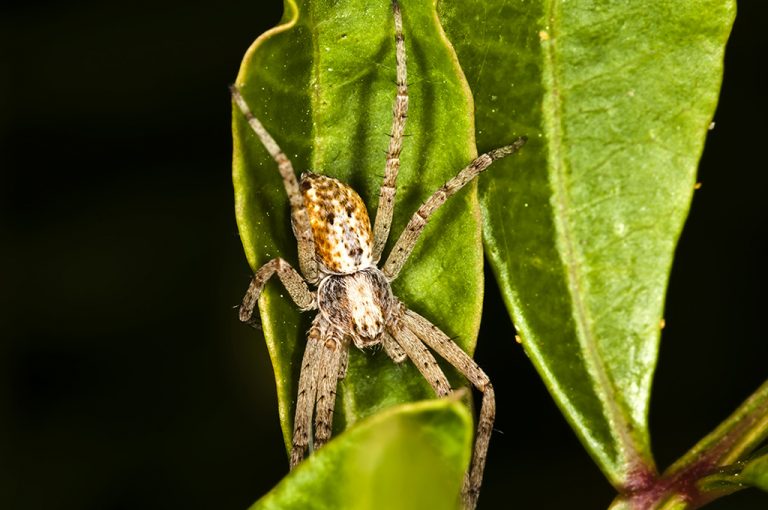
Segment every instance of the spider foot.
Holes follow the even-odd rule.
[[[261,322],[259,319],[251,319],[251,320],[244,322],[253,328],[259,331],[262,331],[263,329]]]
[[[260,318],[260,315],[257,310],[247,310],[245,307],[241,306],[239,312],[239,317],[240,321],[248,325],[257,330],[261,331],[263,330],[262,325]]]

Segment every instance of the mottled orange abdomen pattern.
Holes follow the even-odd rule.
[[[362,270],[373,265],[372,254],[372,231],[366,207],[359,195],[349,186],[331,177],[306,172],[301,179],[300,188],[310,221],[315,244],[315,250],[320,262],[328,272],[339,274],[347,274]]]

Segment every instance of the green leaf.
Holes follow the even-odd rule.
[[[357,190],[374,213],[384,165],[395,95],[394,25],[390,2],[359,0],[286,2],[282,24],[258,38],[246,54],[236,81],[248,104],[292,160],[297,172],[310,170],[340,178]],[[471,97],[454,54],[438,23],[434,2],[409,0],[401,1],[407,50],[410,104],[390,247],[419,204],[475,156]],[[394,282],[394,291],[406,304],[430,319],[469,352],[473,350],[479,325],[482,295],[482,250],[476,189],[474,184],[449,201],[431,221],[399,279]],[[287,201],[275,164],[249,129],[239,111],[233,110],[234,172],[237,224],[248,260],[254,270],[271,258],[281,256],[297,267],[296,242],[291,231]],[[340,388],[335,427],[336,431],[365,416],[396,403],[431,397],[435,394],[409,362],[396,367],[382,350],[362,352],[352,348],[348,373]],[[290,444],[295,393],[310,315],[301,316],[278,282],[269,284],[259,303],[265,336],[275,371],[282,428],[287,448]]]
[[[749,462],[742,471],[741,482],[758,488],[764,491],[768,492],[768,454],[765,454]]]
[[[651,381],[656,362],[666,288],[675,247],[694,192],[697,165],[714,111],[721,82],[724,46],[735,14],[735,1],[717,0],[610,2],[603,0],[487,0],[483,2],[441,2],[440,15],[474,93],[479,150],[509,141],[515,134],[528,134],[530,141],[518,160],[498,163],[509,168],[481,177],[480,191],[486,249],[524,347],[566,418],[612,484],[620,490],[642,487],[655,475],[647,423]]]
[[[357,424],[322,448],[280,482],[273,490],[252,506],[251,510],[288,509],[315,510],[326,509],[385,510],[394,509],[457,508],[464,473],[469,463],[472,434],[472,419],[466,408],[455,400],[443,399],[402,405],[388,410]]]

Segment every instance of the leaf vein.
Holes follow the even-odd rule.
[[[584,284],[569,221],[570,207],[566,185],[568,173],[564,143],[565,133],[564,121],[563,88],[558,71],[560,67],[557,50],[558,38],[561,34],[559,25],[561,9],[560,0],[549,0],[546,10],[552,36],[544,45],[544,65],[543,76],[546,88],[550,89],[545,99],[544,110],[545,123],[549,124],[550,137],[549,142],[550,176],[555,210],[554,221],[565,268],[566,282],[572,302],[578,340],[583,350],[585,361],[597,383],[596,392],[607,415],[611,431],[620,446],[619,456],[636,456],[636,449],[628,432],[629,426],[617,400],[617,392],[597,345],[597,338],[591,327],[592,321],[587,305],[582,298]],[[622,458],[628,464],[639,464],[639,459]],[[624,474],[628,474],[632,467],[624,465]],[[614,484],[623,480],[612,480]]]

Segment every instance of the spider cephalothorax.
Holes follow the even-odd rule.
[[[390,231],[408,101],[406,81],[406,54],[399,6],[393,1],[397,71],[397,94],[393,110],[393,121],[383,180],[373,230],[363,201],[352,188],[334,178],[305,172],[298,183],[290,161],[251,111],[237,88],[232,86],[233,99],[261,142],[276,161],[290,202],[292,227],[298,243],[300,274],[281,258],[272,259],[257,270],[240,308],[240,320],[254,324],[258,299],[267,281],[276,273],[294,301],[303,310],[318,310],[309,331],[300,374],[290,463],[292,468],[300,463],[309,447],[314,417],[314,450],[330,439],[337,381],[345,376],[350,342],[360,348],[381,344],[395,364],[409,358],[441,398],[453,390],[431,351],[435,352],[456,368],[483,394],[472,461],[461,492],[465,509],[475,509],[495,413],[494,393],[488,377],[466,353],[444,333],[426,319],[408,308],[393,295],[390,283],[396,279],[429,219],[438,207],[496,160],[516,152],[527,140],[522,136],[509,145],[482,154],[434,193],[413,215],[381,268],[377,267]],[[308,283],[317,287],[315,291],[310,290]]]
[[[322,317],[335,327],[343,334],[350,337],[356,346],[360,348],[378,344],[386,324],[390,321],[395,304],[394,297],[389,283],[378,268],[372,267],[347,275],[329,275],[320,282],[317,292],[317,306]]]

